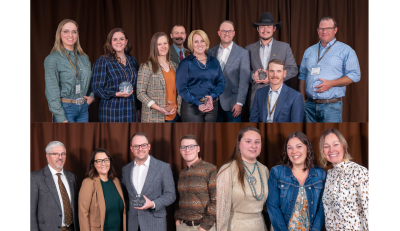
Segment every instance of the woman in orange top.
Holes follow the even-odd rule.
[[[148,61],[140,65],[137,83],[137,97],[142,103],[142,109],[141,122],[175,122],[179,117],[182,99],[177,93],[175,80],[176,72],[178,65],[170,60],[169,41],[168,36],[163,32],[157,32],[152,37],[150,45],[150,53]]]

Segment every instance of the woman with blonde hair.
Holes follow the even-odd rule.
[[[182,122],[216,122],[218,113],[218,105],[217,101],[219,96],[223,93],[225,85],[225,81],[220,64],[217,58],[207,55],[210,43],[207,34],[201,30],[193,30],[188,37],[188,47],[192,52],[192,54],[182,60],[176,74],[176,84],[179,95],[182,97]]]
[[[262,231],[267,230],[262,213],[266,201],[268,196],[268,184],[269,172],[267,167],[256,160],[260,154],[262,145],[261,140],[261,133],[257,128],[251,127],[245,127],[240,130],[237,138],[235,148],[231,156],[226,163],[220,169],[217,175],[217,231],[234,231],[241,230]]]
[[[333,164],[333,169],[328,170],[325,187],[322,199],[325,213],[325,226],[327,230],[369,230],[368,221],[369,214],[368,210],[369,204],[369,170],[351,161],[351,156],[348,150],[348,146],[347,142],[341,133],[335,129],[327,129],[321,136],[319,145],[320,151],[320,161],[324,167]]]
[[[44,63],[45,73],[45,93],[48,103],[49,109],[53,114],[54,122],[88,122],[88,107],[94,100],[94,94],[90,91],[91,71],[91,64],[88,57],[83,51],[80,45],[79,40],[78,24],[74,21],[70,19],[65,19],[59,23],[55,37],[55,42],[50,54],[46,58]]]
[[[141,101],[143,105],[142,109],[141,122],[175,122],[178,120],[180,112],[182,99],[177,93],[176,87],[175,72],[178,66],[178,65],[170,60],[169,40],[167,35],[163,32],[156,32],[153,36],[150,43],[150,54],[147,62],[142,64],[139,69],[139,74],[137,82],[137,98]]]

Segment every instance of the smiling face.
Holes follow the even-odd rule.
[[[66,156],[64,154],[63,156],[57,155],[52,155],[46,154],[46,157],[49,165],[55,170],[59,172],[62,170],[66,160]],[[57,153],[59,154],[67,152],[63,146],[57,146],[50,149],[52,150],[48,153]]]
[[[149,155],[149,151],[151,147],[151,146],[146,138],[146,137],[138,135],[137,135],[133,137],[130,148],[133,153],[135,157],[136,162],[142,164],[140,163],[144,163],[147,159]],[[131,146],[137,145],[141,145],[144,144],[148,144],[146,148],[138,147],[140,148],[136,150]]]
[[[259,33],[260,38],[264,40],[268,40],[272,38],[274,31],[275,33],[276,27],[277,26],[269,25],[261,25],[259,26],[258,26],[257,30]]]
[[[307,146],[301,142],[299,138],[295,137],[294,137],[290,139],[287,144],[287,154],[289,158],[293,165],[294,166],[302,168],[306,167],[305,166],[305,161],[307,157]]]
[[[269,65],[268,70],[267,72],[269,81],[272,86],[276,86],[278,87],[283,84],[283,79],[285,78],[287,73],[286,70],[283,70],[283,65],[278,64],[274,63],[271,62]]]
[[[166,56],[168,53],[169,47],[167,37],[163,36],[162,36],[158,38],[157,43],[158,55],[159,57],[164,56]]]
[[[232,24],[225,22],[221,24],[220,29],[218,32],[218,34],[221,40],[221,43],[230,44],[232,41],[235,34],[234,28]],[[221,32],[224,31],[232,31],[232,34],[226,33]]]
[[[173,29],[172,33],[170,35],[173,41],[173,44],[177,45],[175,46],[180,46],[185,42],[186,36],[186,32],[184,27],[182,26],[175,26]]]
[[[260,134],[254,131],[248,131],[246,132],[245,132],[242,138],[239,143],[239,149],[243,160],[250,163],[254,163],[255,162],[257,157],[260,153],[261,151],[261,138]]]
[[[113,34],[111,41],[112,48],[118,53],[124,52],[124,50],[126,46],[128,41],[125,36],[122,32],[117,32]]]
[[[327,31],[329,30],[320,31],[318,30],[319,39],[321,40],[321,43],[328,43],[334,39],[336,33],[338,29],[337,27],[332,30]],[[334,26],[334,22],[331,20],[324,20],[320,22],[319,27],[320,28],[333,28]]]
[[[194,150],[189,150],[189,148],[187,148],[184,150],[180,150],[180,152],[183,158],[186,162],[189,167],[199,159],[198,154],[200,151],[200,146],[195,146]],[[196,141],[192,139],[183,139],[181,142],[181,146],[197,145]]]
[[[326,159],[334,165],[338,164],[342,162],[344,158],[344,148],[335,134],[332,133],[328,135],[325,138],[323,146],[323,152]]]
[[[199,34],[195,34],[193,37],[193,49],[195,54],[200,55],[204,54],[206,50],[206,46],[207,46],[205,41],[204,40]]]
[[[95,162],[94,161],[94,166],[99,175],[106,176],[108,176],[108,173],[110,169],[110,162],[106,164],[104,161],[101,163],[103,164],[98,164]],[[94,160],[104,160],[104,159],[108,158],[107,154],[103,152],[100,152],[96,154]]]
[[[67,22],[62,28],[60,34],[61,32],[61,38],[63,45],[63,46],[69,50],[73,50],[74,48],[74,44],[77,42],[78,36],[77,26],[73,23],[71,22]]]

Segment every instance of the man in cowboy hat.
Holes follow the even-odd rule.
[[[304,117],[306,122],[342,122],[342,99],[345,95],[346,85],[359,81],[361,76],[359,63],[355,51],[349,46],[336,40],[335,35],[338,29],[336,21],[330,17],[323,17],[317,29],[320,41],[316,44],[308,48],[305,52],[301,63],[299,79],[300,78],[299,89],[303,96],[304,106]]]
[[[269,86],[269,82],[268,78],[263,79],[259,77],[259,71],[263,71],[266,73],[267,66],[270,60],[275,59],[280,59],[285,63],[287,74],[283,81],[285,81],[296,76],[298,72],[297,64],[296,64],[290,45],[284,42],[281,42],[273,39],[273,34],[276,30],[281,28],[282,22],[276,23],[273,22],[273,16],[268,12],[263,12],[260,17],[259,23],[252,23],[252,27],[257,28],[260,37],[260,41],[258,41],[245,47],[250,52],[251,72],[251,82],[252,82],[250,94],[248,96],[249,107],[252,107],[255,95],[257,89]]]

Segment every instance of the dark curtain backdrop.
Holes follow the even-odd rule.
[[[270,169],[278,163],[280,154],[287,136],[294,131],[303,131],[311,141],[318,161],[319,138],[323,131],[329,128],[336,128],[343,134],[349,145],[349,151],[353,158],[353,161],[368,168],[368,123],[314,124],[288,123],[270,124],[242,123],[238,124],[214,123],[138,124],[129,124],[125,123],[117,124],[98,123],[68,124],[31,123],[31,171],[36,171],[46,166],[45,148],[50,141],[58,140],[66,144],[67,158],[64,168],[78,176],[78,189],[85,176],[85,172],[93,150],[100,147],[107,149],[114,159],[114,166],[119,178],[123,166],[127,164],[133,160],[133,154],[129,151],[130,137],[135,133],[141,131],[148,135],[151,146],[150,154],[156,158],[170,164],[173,172],[175,184],[177,183],[180,171],[186,166],[179,152],[180,140],[185,134],[193,134],[197,136],[201,148],[200,157],[204,160],[220,167],[230,156],[234,149],[238,133],[242,127],[249,126],[257,127],[262,134],[262,150],[260,158],[260,162],[264,164]],[[175,230],[173,215],[177,201],[167,208],[168,230]],[[264,216],[268,219],[268,215]]]
[[[348,86],[343,108],[343,122],[368,122],[368,5],[368,1],[362,0],[309,0],[305,1],[291,0],[165,0],[133,0],[129,1],[117,0],[95,0],[85,1],[73,0],[67,1],[37,0],[31,2],[31,122],[51,122],[51,116],[45,95],[44,66],[44,60],[54,46],[55,32],[60,21],[67,18],[75,20],[79,25],[79,37],[82,48],[87,53],[92,64],[103,54],[103,45],[110,30],[117,27],[123,28],[126,32],[133,47],[131,54],[138,59],[139,64],[148,60],[150,40],[155,32],[162,31],[169,34],[173,25],[180,24],[184,26],[188,34],[195,29],[202,29],[208,34],[212,48],[220,42],[217,32],[220,24],[225,18],[234,22],[236,34],[233,40],[242,47],[259,40],[258,32],[251,26],[251,22],[258,22],[261,13],[268,11],[273,14],[275,22],[283,21],[282,28],[274,32],[274,38],[290,44],[297,64],[300,65],[305,50],[319,41],[317,31],[319,20],[325,16],[331,16],[335,18],[338,24],[337,39],[349,45],[356,51],[361,69],[361,81]],[[98,110],[99,98],[89,109],[89,120],[94,122],[98,121]],[[295,80],[291,80],[287,85],[297,88],[299,83]]]

